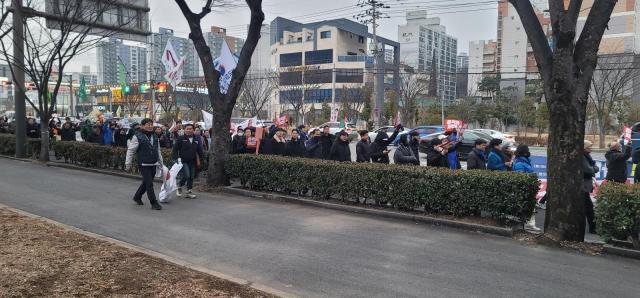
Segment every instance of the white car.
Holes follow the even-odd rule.
[[[389,138],[391,137],[395,130],[395,126],[384,126],[372,132],[369,132],[369,137],[372,143],[374,141],[379,133],[386,133]],[[411,129],[404,127],[402,131],[400,131],[400,134],[408,132]]]
[[[474,131],[478,131],[489,135],[493,138],[499,139],[513,143],[517,143],[515,141],[515,136],[510,134],[506,134],[496,130],[488,129],[473,129]]]
[[[328,122],[310,130],[311,131],[314,129],[318,129],[322,131],[324,126],[329,126],[330,130],[330,134],[334,135],[342,130],[343,128],[340,122]],[[347,123],[346,131],[349,135],[356,131],[355,130],[355,125],[350,123]]]

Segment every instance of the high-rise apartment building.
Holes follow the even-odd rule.
[[[437,68],[438,88],[438,96],[443,96],[447,100],[452,100],[456,98],[456,79],[457,39],[446,33],[446,27],[440,24],[440,18],[428,18],[426,10],[407,12],[406,17],[407,24],[398,26],[398,39],[401,45],[401,51],[400,56],[403,63],[414,68],[420,72],[431,73],[431,68],[434,63],[433,59],[435,51],[435,64]]]
[[[189,39],[175,36],[172,29],[160,27],[158,33],[153,33],[149,38],[152,49],[150,52],[150,73],[149,77],[156,82],[165,81],[164,76],[166,72],[161,61],[162,54],[168,42],[171,42],[174,49],[180,57],[185,59],[185,64],[183,70],[183,78],[187,78],[198,77],[200,74],[200,67],[201,63],[198,56],[192,41]]]
[[[270,29],[270,25],[264,23],[261,28],[261,36],[255,49],[252,57],[251,64],[249,72],[255,74],[266,74],[272,70],[271,59]]]
[[[212,26],[210,32],[204,33],[205,40],[208,46],[210,47],[213,59],[220,57],[221,53],[223,39],[226,41],[232,53],[239,55],[242,48],[244,46],[245,40],[243,39],[227,35],[227,29],[220,27]]]
[[[119,69],[119,64],[123,64],[126,75],[126,83],[134,83],[145,82],[147,79],[147,48],[124,44],[122,40],[111,38],[109,40],[100,42],[97,46],[97,52],[98,84],[115,84],[119,83],[118,79]]]
[[[469,62],[469,57],[467,53],[461,53],[457,56],[456,71],[456,98],[463,98],[468,96],[468,84]]]
[[[498,71],[497,62],[499,55],[497,49],[497,42],[493,40],[479,40],[477,41],[470,41],[469,46],[468,88],[469,96],[485,96],[478,91],[478,85],[482,80],[484,78],[489,76],[493,77],[497,76]]]

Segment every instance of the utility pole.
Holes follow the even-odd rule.
[[[69,108],[69,112],[71,117],[75,117],[75,106],[73,92],[73,79],[72,74],[69,74],[69,88],[70,99],[69,103],[70,107]]]
[[[24,34],[23,27],[24,23],[23,8],[23,0],[12,0],[13,14],[13,52],[14,58],[13,65],[13,78],[15,85],[14,89],[15,95],[15,122],[16,128],[15,132],[16,138],[16,142],[15,157],[23,159],[26,155],[26,105],[24,63]]]
[[[373,53],[375,66],[374,71],[375,78],[374,83],[375,104],[374,105],[374,124],[375,128],[380,127],[381,110],[384,105],[384,95],[385,91],[384,82],[384,54],[384,45],[382,49],[378,48],[377,27],[379,26],[378,21],[379,18],[389,18],[389,16],[380,11],[391,7],[384,4],[379,0],[360,0],[357,6],[367,8],[364,12],[353,17],[359,20],[364,24],[372,24],[372,37],[374,45]]]

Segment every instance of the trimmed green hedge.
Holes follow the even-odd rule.
[[[57,142],[53,147],[54,152],[57,159],[64,159],[65,163],[69,163],[86,167],[93,167],[109,169],[124,170],[127,149],[120,147],[114,147],[82,142]],[[162,149],[164,163],[169,167],[173,164],[171,157],[172,153],[170,149]]]
[[[242,185],[257,190],[289,192],[293,191],[312,190],[312,196],[316,199],[338,198],[344,201],[348,200],[373,199],[379,202],[388,203],[397,208],[405,210],[424,208],[424,212],[458,216],[479,216],[481,212],[488,213],[490,217],[500,220],[515,217],[523,220],[530,217],[534,212],[539,183],[536,176],[516,173],[502,173],[486,171],[457,171],[424,167],[376,164],[339,163],[330,161],[272,156],[240,155],[232,155],[226,164],[227,172],[231,178],[239,179]]]
[[[607,183],[599,189],[597,197],[596,216],[597,230],[599,235],[607,242],[613,238],[626,240],[631,236],[635,249],[640,249],[640,184],[628,185],[616,183]]]
[[[11,134],[0,134],[0,155],[15,156],[15,148],[16,144],[15,135]],[[41,144],[40,139],[35,139],[27,138],[26,151],[27,157],[37,159],[40,153]]]

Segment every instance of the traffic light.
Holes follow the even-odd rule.
[[[129,93],[130,91],[130,86],[126,85],[125,87],[124,85],[124,93]]]

